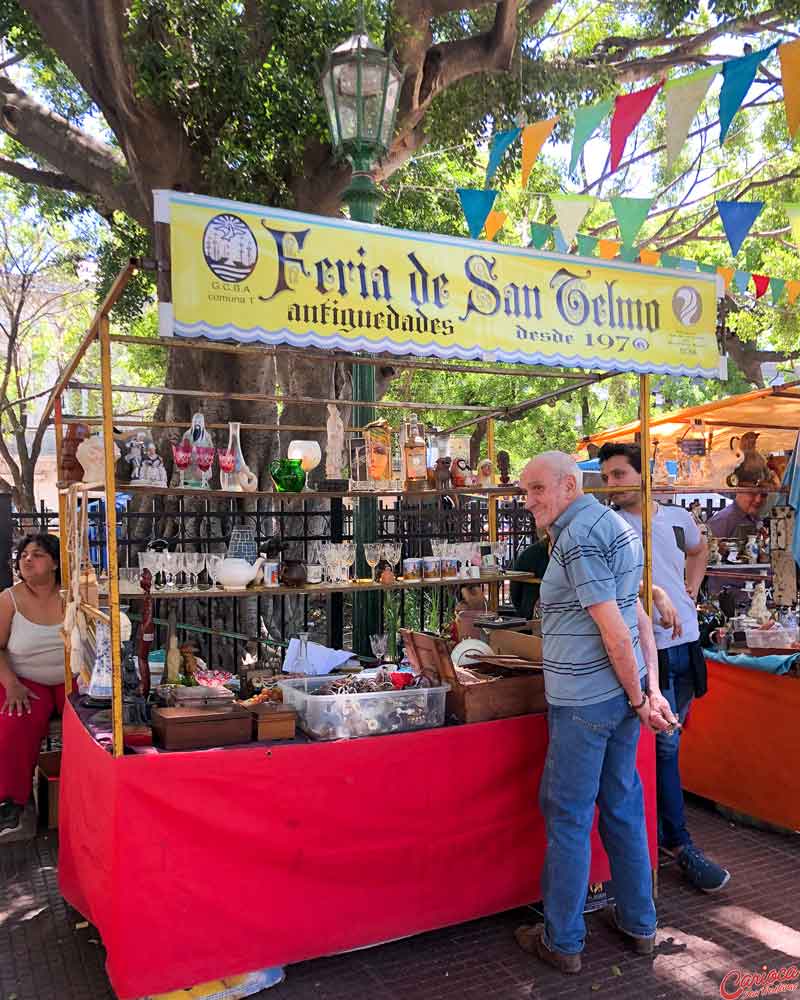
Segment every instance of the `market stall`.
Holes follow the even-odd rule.
[[[453,724],[448,687],[427,674],[385,670],[364,682],[328,677],[313,680],[293,661],[299,679],[275,678],[300,730],[294,738],[264,739],[246,701],[214,705],[215,716],[191,717],[192,733],[182,753],[168,750],[186,706],[178,679],[195,671],[170,638],[166,667],[167,707],[146,705],[135,680],[137,663],[121,615],[114,504],[108,508],[108,593],[91,600],[78,530],[65,540],[64,581],[78,614],[102,627],[107,643],[89,671],[108,668],[111,707],[103,714],[74,692],[65,720],[60,819],[60,883],[65,897],[97,925],[106,946],[111,983],[122,998],[133,998],[214,978],[358,947],[477,917],[537,899],[544,842],[536,791],[546,752],[546,715],[521,707]],[[563,265],[575,259],[493,246],[489,260],[484,244],[389,230],[159,191],[155,218],[172,229],[172,302],[161,304],[162,335],[156,347],[253,354],[281,343],[305,349],[373,352],[361,364],[391,352],[451,360],[575,366],[575,386],[590,383],[595,369],[641,372],[643,435],[647,437],[648,370],[715,375],[715,280],[602,261],[582,262],[596,271],[578,278]],[[126,594],[144,605],[139,643],[148,631],[149,600],[138,586],[162,602],[209,595],[234,602],[261,594],[326,595],[455,587],[465,579],[488,588],[516,577],[491,558],[492,516],[488,555],[450,548],[421,560],[385,546],[368,579],[350,578],[353,550],[347,542],[330,542],[321,581],[310,581],[311,566],[272,566],[238,537],[205,588],[196,588],[197,563],[145,555],[140,582],[125,580]],[[520,492],[511,484],[454,483],[439,464],[429,472],[422,432],[412,419],[403,428],[400,482],[388,457],[393,447],[384,424],[370,439],[367,426],[353,432],[365,452],[366,485],[356,473],[361,453],[351,450],[349,480],[330,472],[321,503],[394,493],[433,498],[471,491],[495,500]],[[84,352],[100,341],[103,410],[102,476],[63,489],[62,525],[71,524],[94,493],[117,489],[112,392],[111,363],[108,313],[132,268],[124,272],[54,394],[58,449],[67,420],[59,404]],[[254,489],[254,472],[220,455],[220,489],[211,489],[202,467],[196,484],[164,484],[152,442],[135,453],[133,492],[202,490],[220,500],[299,496],[306,482],[302,457],[272,466],[273,492]],[[641,337],[612,335],[581,306],[613,276],[620,297],[616,309],[642,327]],[[653,739],[644,735],[639,750],[653,866],[656,858]],[[540,663],[516,660],[457,682],[502,684],[510,672],[541,686]],[[230,238],[238,270],[263,295],[243,295],[218,275]],[[676,283],[694,298],[691,326],[672,311]],[[359,296],[359,309],[324,311],[332,288]],[[126,713],[135,706],[151,713],[154,745]],[[608,878],[607,861],[595,837],[591,880]],[[328,699],[333,707],[320,726],[312,723],[312,712]],[[71,643],[68,673],[80,665],[81,643]],[[194,476],[191,435],[188,453],[175,466]],[[644,599],[650,600],[648,529]],[[208,737],[211,724],[225,726],[226,738]],[[309,667],[304,640],[297,657]],[[205,448],[200,421],[194,443]],[[335,425],[327,440],[342,444]],[[371,271],[352,263],[367,257]]]
[[[794,830],[800,828],[800,780],[793,764],[797,710],[800,705],[800,646],[797,628],[797,571],[794,509],[789,504],[789,485],[777,491],[772,483],[767,501],[766,544],[755,553],[740,545],[740,554],[722,555],[718,542],[710,539],[712,551],[708,574],[711,605],[700,609],[705,619],[724,629],[707,636],[708,693],[694,703],[681,742],[681,774],[684,788],[744,815]],[[794,382],[722,399],[651,419],[653,450],[671,459],[680,458],[681,442],[698,429],[706,444],[705,453],[695,454],[699,465],[693,475],[654,488],[654,495],[663,502],[683,502],[710,492],[732,502],[747,488],[728,485],[727,478],[745,457],[740,448],[743,438],[760,457],[782,475],[796,442],[800,423],[800,383]],[[639,420],[592,436],[583,443],[598,447],[608,441],[634,441],[640,433]],[[726,617],[719,613],[726,591],[733,605]]]

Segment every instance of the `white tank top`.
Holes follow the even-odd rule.
[[[61,624],[51,625],[41,625],[30,621],[18,610],[13,590],[9,590],[14,609],[6,652],[12,669],[18,677],[46,685],[55,685],[63,682],[65,678],[64,642],[61,631]]]

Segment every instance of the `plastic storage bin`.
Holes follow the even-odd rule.
[[[745,633],[748,647],[755,648],[787,649],[797,645],[800,632],[797,628],[789,628],[776,627],[767,629],[747,629]]]
[[[311,693],[330,681],[330,677],[314,677],[307,680],[295,679],[279,682],[285,704],[297,710],[300,727],[309,735],[321,740],[335,740],[410,731],[441,726],[445,718],[445,699],[450,686],[446,684],[431,688],[421,688],[348,695],[316,695]]]

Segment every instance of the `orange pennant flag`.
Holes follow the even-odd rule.
[[[790,305],[794,303],[800,293],[800,280],[791,280],[787,282],[786,288],[788,301]]]
[[[493,240],[504,224],[507,218],[507,212],[491,210],[488,215],[484,225],[485,238],[490,241]]]
[[[640,252],[640,261],[643,265],[654,266],[658,266],[661,256],[659,252],[643,249]]]
[[[609,260],[616,257],[622,244],[618,241],[606,239],[599,239],[597,246],[597,252],[601,258]]]
[[[723,277],[725,289],[727,291],[731,284],[735,272],[735,268],[723,267],[717,267],[717,274]]]
[[[555,116],[549,119],[525,126],[522,132],[522,187],[524,188],[527,184],[530,173],[542,147],[550,136],[560,116]]]
[[[793,138],[800,127],[800,39],[782,45],[777,49],[780,59],[785,108],[789,133]]]

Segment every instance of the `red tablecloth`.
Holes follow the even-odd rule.
[[[290,963],[385,941],[487,915],[540,899],[539,881],[545,841],[537,794],[547,743],[546,716],[523,716],[495,722],[342,742],[125,757],[115,760],[96,744],[69,706],[64,718],[60,800],[60,887],[66,899],[98,927],[107,951],[107,972],[120,998],[138,997],[268,966]],[[654,740],[644,734],[639,749],[653,862],[656,858]],[[595,831],[592,882],[609,878],[608,865]]]
[[[684,788],[743,813],[792,830],[800,829],[800,770],[797,765],[798,723],[800,716],[800,679],[790,676],[780,676],[730,665],[708,659],[709,689],[707,694],[693,703],[685,730],[681,737],[681,775]]]

